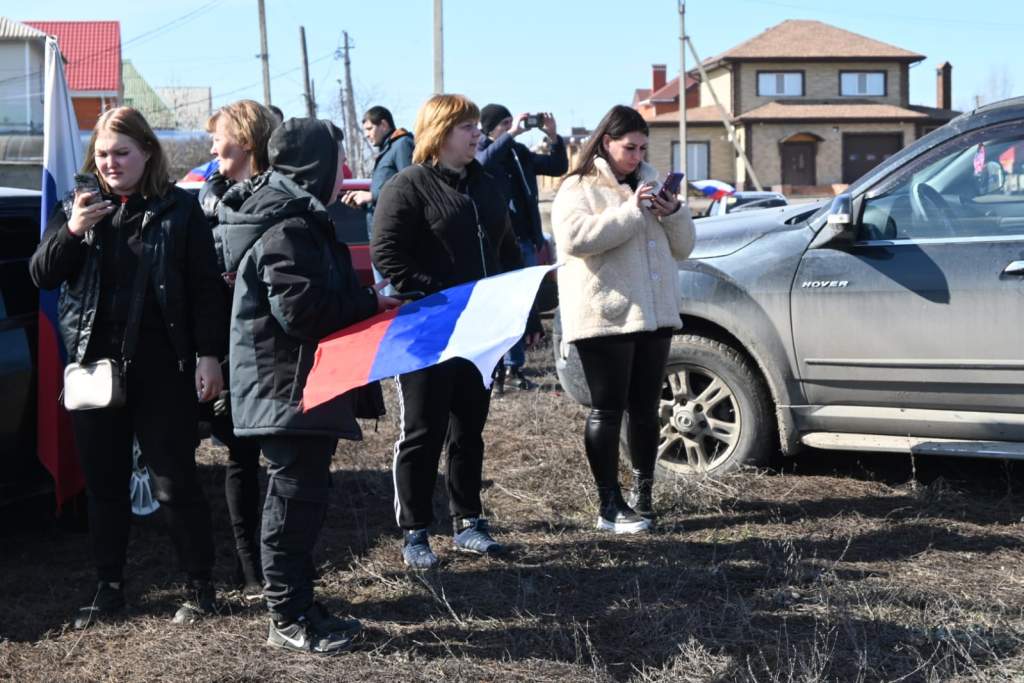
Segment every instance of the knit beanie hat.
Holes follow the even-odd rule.
[[[502,120],[513,117],[511,113],[505,106],[497,104],[488,104],[481,110],[480,121],[480,126],[484,134],[489,134]]]

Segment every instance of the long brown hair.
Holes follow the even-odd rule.
[[[616,105],[606,113],[582,149],[576,167],[570,171],[568,175],[586,176],[593,171],[595,158],[599,156],[607,161],[606,151],[603,144],[603,139],[606,134],[613,140],[617,140],[631,133],[638,132],[649,136],[649,128],[647,123],[639,112],[632,108],[624,105]]]
[[[463,95],[453,94],[439,94],[431,97],[420,108],[415,122],[414,135],[416,142],[413,158],[414,164],[437,160],[446,136],[457,126],[468,121],[479,121],[480,111],[476,104]]]
[[[163,148],[152,129],[141,113],[131,107],[124,106],[109,110],[100,116],[93,130],[82,169],[82,173],[91,173],[96,175],[104,191],[109,193],[110,189],[98,170],[95,160],[95,147],[98,134],[102,131],[108,131],[129,137],[149,156],[137,189],[145,198],[164,197],[171,186],[169,168]]]

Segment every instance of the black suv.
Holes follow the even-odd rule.
[[[0,394],[0,505],[49,492],[53,484],[36,457],[36,431],[38,307],[39,293],[29,277],[28,263],[39,241],[40,209],[40,192],[0,187],[0,384],[4,388]]]

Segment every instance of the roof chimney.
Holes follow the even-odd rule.
[[[936,107],[948,110],[952,109],[951,82],[951,75],[952,67],[948,61],[942,63],[936,70],[937,76],[936,89]]]
[[[666,85],[667,66],[664,64],[654,64],[652,67],[652,95]]]

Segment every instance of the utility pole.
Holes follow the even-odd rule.
[[[742,160],[747,172],[755,187],[759,191],[764,190],[743,147],[738,141],[735,128],[731,122],[729,115],[719,100],[714,89],[709,87],[708,90],[718,110],[722,122],[727,131],[728,138],[737,154]],[[687,39],[686,43],[689,47],[704,84],[709,82],[708,76],[694,47],[691,40]]]
[[[261,52],[258,56],[262,61],[262,70],[264,97],[264,104],[269,107],[272,103],[270,85],[269,62],[269,57],[267,45],[267,38],[265,8],[264,0],[258,0],[258,8]]]
[[[686,99],[686,46],[685,17],[685,0],[679,0],[678,7],[680,22],[680,60],[679,83],[679,166],[678,170],[685,175],[687,171],[687,122]],[[681,194],[686,197],[685,189]]]
[[[350,142],[347,146],[351,161],[350,168],[361,177],[365,175],[363,147],[361,143],[361,133],[355,109],[354,94],[351,77],[350,62],[350,44],[348,34],[346,30],[343,34],[344,41],[343,46],[343,63],[346,95],[343,99],[343,107],[346,129],[345,133]]]
[[[308,61],[306,41],[304,26],[300,26],[300,38],[302,58],[304,93],[306,104],[307,116],[310,118],[316,118],[316,105],[311,90],[308,68]]]
[[[440,94],[444,92],[444,71],[443,40],[443,0],[434,0],[433,27],[434,68],[433,77],[433,82],[434,94]]]

